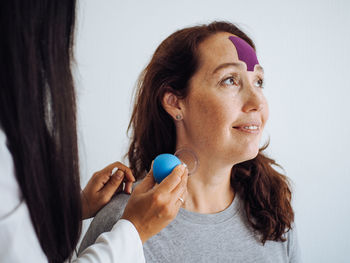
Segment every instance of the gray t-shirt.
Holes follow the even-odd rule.
[[[284,242],[267,241],[264,246],[251,229],[247,223],[241,201],[237,194],[233,201],[228,208],[221,212],[214,214],[202,214],[191,212],[181,208],[176,218],[165,228],[159,233],[148,240],[144,245],[144,251],[146,262],[157,262],[161,263],[172,262],[191,262],[195,263],[202,262],[237,262],[241,263],[250,262],[271,262],[275,263],[284,262],[301,262],[299,247],[295,227],[284,235],[288,240]],[[82,242],[79,253],[92,244],[101,233],[110,230],[116,221],[120,218],[129,197],[127,194],[120,194],[98,213],[92,222]]]

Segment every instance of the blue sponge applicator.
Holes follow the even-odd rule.
[[[158,184],[162,182],[162,180],[168,176],[176,166],[181,164],[182,163],[180,159],[174,155],[172,154],[160,154],[154,159],[153,168],[153,175],[155,179],[155,180]]]

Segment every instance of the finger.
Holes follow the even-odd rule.
[[[118,170],[117,172],[112,175],[108,181],[101,190],[100,192],[104,197],[105,199],[103,200],[107,200],[109,201],[114,194],[121,185],[123,181],[124,176],[124,172],[122,170]]]
[[[133,191],[135,193],[145,193],[153,189],[154,185],[156,184],[152,174],[148,173],[146,176],[139,185],[137,185]]]
[[[135,181],[135,179],[133,175],[132,174],[131,170],[127,167],[125,168],[128,170],[124,170],[125,174],[124,178],[125,186],[124,192],[130,194],[131,194],[133,184]]]
[[[170,192],[175,189],[176,185],[177,187],[181,181],[181,179],[185,169],[186,169],[184,165],[182,164],[177,166],[173,169],[173,170],[170,175],[169,175],[160,183],[159,188],[158,186],[159,191]]]
[[[117,189],[115,193],[119,193],[123,191],[124,189],[124,185],[122,182],[119,187]]]
[[[178,210],[182,205],[184,205],[184,201],[185,203],[184,197],[180,197],[176,200],[175,205]]]
[[[130,181],[134,182],[135,181],[135,177],[134,177],[130,168],[123,164],[118,161],[109,165],[99,172],[109,173],[110,175],[114,168],[118,168],[120,170],[124,171],[127,179]]]
[[[184,203],[186,199],[187,193],[187,179],[184,178],[178,186],[172,193],[172,198],[171,202],[173,202],[177,205],[182,206]],[[180,204],[179,202],[180,200]]]
[[[138,192],[143,193],[147,192],[153,188],[155,184],[155,182],[153,174],[153,163],[152,161],[151,168],[151,169],[142,181],[134,190],[135,193],[135,191]]]
[[[91,185],[91,189],[95,192],[100,191],[109,180],[111,175],[112,175],[113,169],[110,171],[107,169],[109,166],[97,172],[95,172],[91,178],[88,183],[89,184]]]
[[[133,182],[127,181],[125,183],[125,187],[124,192],[130,194],[131,194]]]
[[[181,178],[181,182],[171,191],[173,192],[171,192],[174,197],[177,198],[183,195],[184,191],[187,189],[188,173],[188,169],[185,169],[183,173]]]
[[[119,162],[116,162],[114,163],[118,169],[123,170],[125,174],[125,178],[129,181],[134,182],[136,181],[135,178],[132,173],[131,169],[127,166]]]
[[[94,174],[88,183],[88,184],[93,192],[97,192],[100,191],[109,180],[110,178],[110,176],[104,173],[99,173],[99,172]]]
[[[106,172],[110,171],[111,172],[116,166],[117,168],[121,167],[121,163],[118,161],[116,162],[115,162],[111,164],[110,164],[101,170],[100,172]]]
[[[125,179],[130,182],[135,182],[136,180],[130,168],[122,164],[121,163],[121,168],[125,173]]]

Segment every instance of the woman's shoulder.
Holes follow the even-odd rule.
[[[116,219],[115,223],[121,217],[127,203],[131,195],[123,193],[118,193],[112,198],[110,202],[101,209],[94,218],[93,222],[96,221],[103,222],[112,221],[114,217],[115,220]],[[112,224],[111,229],[113,226]]]
[[[79,254],[86,248],[94,243],[99,235],[103,233],[111,230],[115,224],[121,217],[124,211],[126,205],[131,195],[123,193],[120,193],[115,195],[107,205],[100,210],[94,218],[89,227],[82,241],[78,252]]]
[[[287,245],[287,251],[290,262],[302,262],[301,257],[301,252],[298,237],[298,232],[295,223],[295,221],[292,225],[291,229],[286,233]]]

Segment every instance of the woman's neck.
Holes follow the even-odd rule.
[[[183,207],[187,210],[194,212],[206,214],[217,213],[226,209],[230,205],[234,198],[234,192],[230,184],[230,181],[232,165],[223,166],[222,164],[216,164],[214,160],[210,158],[212,160],[205,160],[198,155],[200,163],[196,172],[192,175],[190,175],[188,182],[188,188],[187,193]]]

